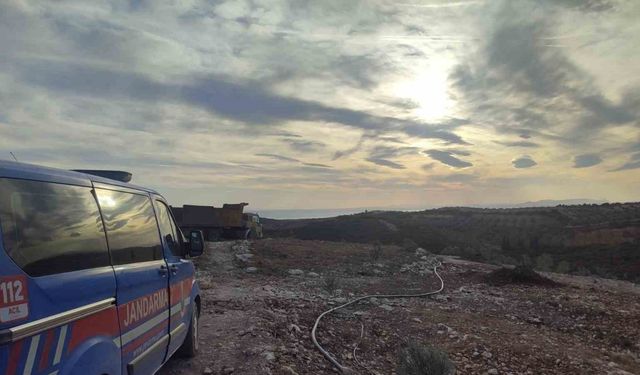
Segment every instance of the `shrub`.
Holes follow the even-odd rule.
[[[396,371],[397,375],[449,375],[454,374],[455,368],[453,364],[446,353],[434,347],[424,346],[417,343],[409,343],[406,347],[401,350],[398,357],[398,363]]]
[[[519,284],[523,284],[547,286],[557,286],[558,283],[537,273],[530,266],[517,266],[514,268],[500,268],[488,274],[484,279],[490,284],[496,285]]]
[[[536,266],[536,270],[537,269],[541,271],[549,271],[553,270],[554,265],[554,261],[551,255],[545,253],[537,257],[535,262]]]
[[[334,275],[329,274],[324,277],[323,284],[324,289],[330,294],[333,294],[339,287],[339,282],[338,278]]]
[[[418,246],[416,242],[409,238],[405,238],[402,243],[402,247],[405,251],[412,252],[413,252]]]
[[[560,261],[556,266],[555,271],[557,273],[562,273],[564,274],[569,273],[570,269],[570,266],[568,262],[563,260],[564,261]]]
[[[370,252],[370,257],[372,262],[376,262],[377,261],[381,258],[383,251],[382,244],[378,241],[376,241],[372,246]]]

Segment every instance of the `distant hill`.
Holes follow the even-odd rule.
[[[500,263],[532,263],[540,269],[578,273],[594,273],[599,275],[640,281],[640,203],[559,205],[553,207],[485,208],[452,207],[411,212],[395,211],[377,211],[319,219],[287,220],[263,219],[266,235],[273,237],[292,237],[302,239],[372,243],[376,241],[389,244],[408,245],[415,244],[435,252],[457,255],[470,259]]]
[[[412,212],[438,208],[438,206],[414,208],[408,207],[371,207],[349,208],[315,209],[275,209],[257,210],[257,213],[262,217],[281,220],[298,219],[327,218],[373,211],[399,211]],[[602,204],[607,202],[604,200],[584,199],[568,199],[564,200],[543,200],[518,203],[500,203],[469,206],[475,208],[509,208],[552,207],[562,205]]]
[[[573,205],[596,204],[603,204],[608,202],[604,200],[584,199],[567,199],[565,200],[546,200],[530,201],[521,203],[511,204],[505,204],[487,205],[483,207],[490,208],[523,208],[546,207],[553,207],[563,205]]]

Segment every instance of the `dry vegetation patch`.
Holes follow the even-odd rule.
[[[492,285],[499,286],[514,284],[537,285],[537,286],[556,287],[560,284],[538,273],[531,268],[526,266],[517,266],[513,268],[508,268],[504,267],[496,270],[486,275],[484,279],[488,283]]]

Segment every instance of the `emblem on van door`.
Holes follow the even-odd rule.
[[[28,297],[27,280],[26,276],[20,275],[12,276],[0,277],[0,323],[5,323],[19,320],[27,318],[29,314],[28,303]]]

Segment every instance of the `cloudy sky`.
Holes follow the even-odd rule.
[[[134,172],[134,182],[160,190],[173,204],[248,201],[254,209],[297,208],[402,207],[503,203],[548,199],[587,198],[620,201],[640,200],[640,4],[633,0],[459,1],[314,1],[292,0],[212,1],[33,1],[5,0],[0,3],[0,154],[0,158],[10,158],[10,150],[22,161],[66,168],[116,168]]]

